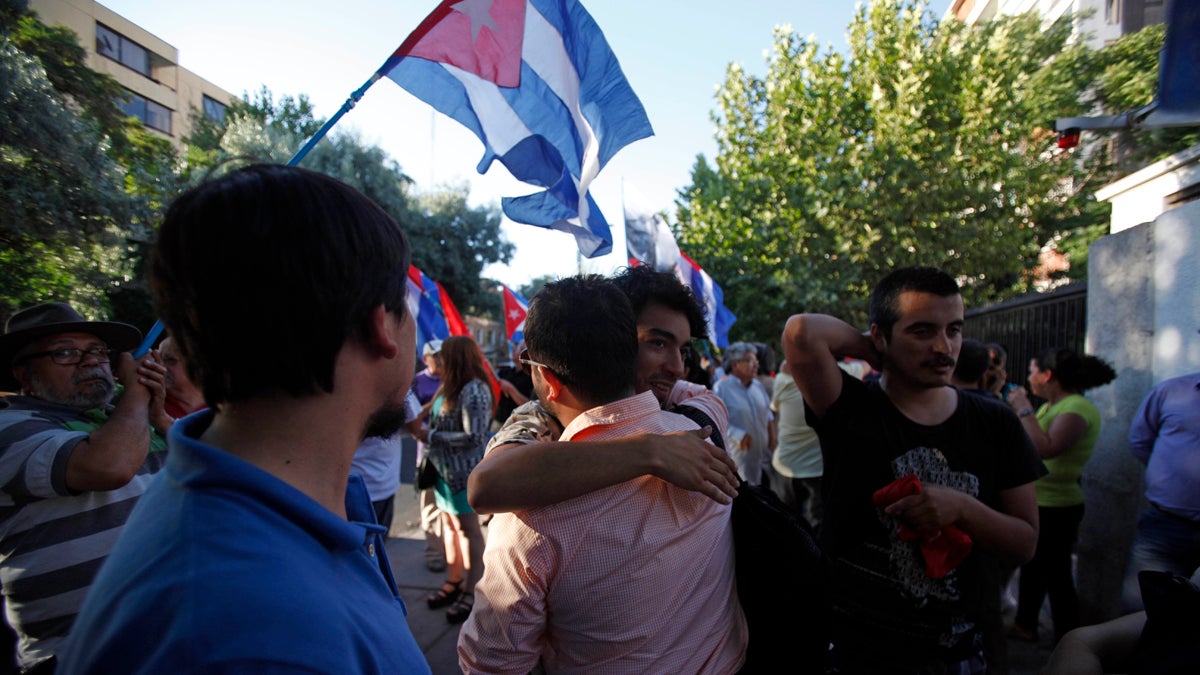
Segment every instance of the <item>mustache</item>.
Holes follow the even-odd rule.
[[[927,367],[938,367],[943,366],[954,367],[956,364],[956,360],[946,355],[940,355],[922,363],[922,366]]]
[[[113,381],[110,375],[102,368],[96,367],[76,373],[72,379],[72,384],[79,384],[88,380],[100,379],[111,385]]]

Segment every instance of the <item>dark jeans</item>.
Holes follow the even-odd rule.
[[[1060,638],[1079,624],[1079,605],[1072,573],[1071,556],[1084,511],[1084,504],[1066,507],[1039,507],[1040,529],[1036,552],[1032,560],[1021,568],[1016,625],[1029,632],[1037,632],[1038,616],[1044,599],[1048,592],[1056,637]]]
[[[394,518],[394,496],[389,498],[372,502],[378,523],[389,530]]]
[[[1122,602],[1125,613],[1143,609],[1137,573],[1144,570],[1167,571],[1186,577],[1191,577],[1200,571],[1200,523],[1162,510],[1151,503],[1140,516],[1134,541],[1132,545],[1124,586]]]

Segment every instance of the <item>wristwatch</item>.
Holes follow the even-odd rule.
[[[1033,414],[1035,411],[1031,408],[1027,407],[1019,410],[1017,415],[1021,418],[1023,418]]]

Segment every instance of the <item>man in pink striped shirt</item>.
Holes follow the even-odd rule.
[[[527,673],[541,662],[547,672],[647,672],[734,673],[742,666],[747,639],[746,624],[735,593],[730,506],[647,475],[553,505],[495,517],[490,528],[484,576],[476,590],[479,598],[459,638],[460,666],[468,673]],[[540,401],[565,426],[561,441],[602,440],[641,434],[661,434],[698,428],[694,421],[662,410],[652,390],[634,396],[638,359],[636,324],[628,299],[608,281],[596,276],[570,278],[548,285],[532,302],[526,324],[527,360]]]

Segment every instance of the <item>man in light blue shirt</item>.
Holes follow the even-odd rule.
[[[725,404],[729,412],[729,436],[726,442],[726,448],[737,466],[738,472],[749,485],[760,485],[770,474],[771,453],[774,445],[773,416],[770,411],[770,396],[756,377],[758,368],[757,351],[753,345],[743,342],[736,342],[728,348],[726,356],[730,374],[715,385],[713,391]]]
[[[1146,496],[1149,504],[1140,517],[1124,585],[1122,603],[1127,613],[1143,608],[1137,575],[1142,570],[1163,570],[1189,577],[1200,572],[1200,371],[1164,381],[1151,390],[1132,420],[1129,439],[1131,452],[1146,468]]]

